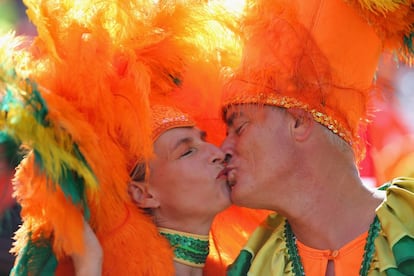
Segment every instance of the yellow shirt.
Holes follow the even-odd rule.
[[[386,197],[375,212],[381,224],[380,232],[374,242],[374,249],[372,261],[368,272],[368,276],[379,275],[414,275],[414,178],[396,178],[386,186]],[[293,276],[292,263],[286,244],[284,232],[286,219],[279,214],[271,214],[253,233],[239,256],[229,268],[227,274],[231,276],[248,275],[268,276],[289,275]],[[362,260],[361,247],[365,242],[362,235],[350,243],[351,251],[349,258],[349,265],[353,266],[357,271],[347,275],[359,275],[359,271]],[[303,259],[307,275],[325,275],[315,271],[313,265],[307,256],[308,252],[303,246],[299,245],[300,254],[304,254]],[[348,263],[348,258],[337,262],[342,264]],[[347,251],[347,244],[341,250]]]

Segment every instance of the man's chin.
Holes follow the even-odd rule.
[[[237,188],[237,185],[233,185],[235,186],[232,186],[231,195],[230,193],[231,202],[236,205],[244,207],[246,205],[244,205],[246,197],[241,194],[240,193]]]

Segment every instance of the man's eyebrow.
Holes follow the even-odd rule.
[[[201,140],[205,141],[207,137],[207,132],[206,131],[200,130],[200,136]]]
[[[227,116],[225,120],[226,124],[226,125],[230,127],[233,126],[234,122],[234,120],[238,117],[242,116],[244,114],[240,112],[236,112],[234,111],[230,113],[232,114],[228,116]]]

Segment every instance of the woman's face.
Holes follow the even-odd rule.
[[[150,163],[149,190],[153,197],[158,198],[160,206],[158,211],[162,213],[162,217],[167,217],[171,220],[182,221],[184,218],[189,221],[193,218],[202,219],[212,219],[216,214],[229,206],[230,202],[224,163],[224,153],[217,147],[205,141],[205,133],[194,127],[183,127],[171,129],[162,134],[154,143],[155,158]]]

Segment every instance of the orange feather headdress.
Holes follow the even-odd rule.
[[[367,115],[372,99],[372,81],[380,55],[384,49],[390,48],[395,49],[401,59],[407,62],[412,62],[414,30],[414,12],[412,0],[400,1],[355,1],[333,0],[290,1],[254,0],[248,3],[242,25],[245,46],[242,65],[225,87],[223,102],[224,113],[228,105],[250,103],[281,106],[287,108],[301,108],[311,113],[314,119],[351,144],[358,160],[363,156],[364,148],[359,137],[360,129],[367,121]]]
[[[131,162],[152,157],[151,102],[172,103],[178,107],[187,106],[186,112],[196,115],[199,109],[184,102],[202,102],[207,93],[196,94],[192,88],[200,87],[201,77],[189,80],[194,68],[207,73],[209,68],[216,68],[207,75],[213,75],[221,65],[231,65],[238,60],[235,49],[237,42],[230,34],[234,24],[224,10],[206,2],[144,1],[113,1],[25,0],[29,16],[37,28],[38,35],[28,48],[19,45],[20,38],[8,37],[1,43],[0,52],[3,62],[1,66],[1,127],[14,139],[24,143],[33,151],[20,165],[15,181],[16,197],[22,206],[23,225],[17,234],[14,251],[20,253],[13,274],[55,274],[69,274],[72,268],[68,255],[83,252],[82,221],[86,217],[100,240],[104,251],[103,275],[173,275],[172,253],[166,241],[160,237],[151,219],[132,203],[126,190]]]

